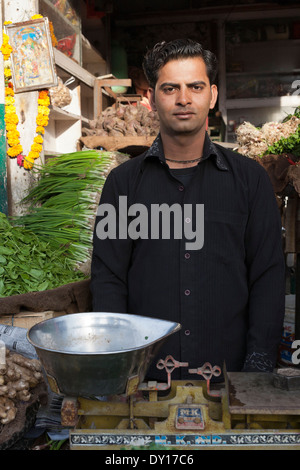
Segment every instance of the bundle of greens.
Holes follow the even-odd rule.
[[[4,297],[31,292],[42,291],[84,279],[83,273],[74,270],[73,265],[66,255],[64,247],[55,249],[48,242],[41,240],[39,236],[21,227],[12,226],[5,214],[0,213],[0,297]]]
[[[26,214],[14,218],[14,224],[20,225],[39,236],[40,239],[50,244],[53,249],[63,249],[69,260],[75,268],[87,262],[91,255],[93,229],[96,212],[107,169],[112,165],[112,152],[100,152],[96,150],[88,150],[63,155],[49,160],[43,166],[37,167],[38,177],[36,182],[23,201],[29,204],[29,208]]]

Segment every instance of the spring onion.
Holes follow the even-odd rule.
[[[23,201],[29,205],[28,213],[14,218],[14,223],[23,227],[39,236],[43,240],[49,243],[55,250],[63,247],[74,267],[78,267],[81,263],[85,263],[90,259],[92,247],[92,236],[94,221],[101,191],[104,183],[107,170],[112,164],[114,152],[109,152],[93,150],[87,150],[63,155],[49,160],[43,165],[36,167],[37,176],[36,181]]]

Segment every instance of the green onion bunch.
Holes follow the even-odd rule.
[[[14,224],[21,225],[28,230],[34,233],[47,242],[55,249],[64,249],[69,258],[73,263],[75,268],[89,260],[91,255],[93,230],[94,222],[101,192],[105,179],[105,173],[112,163],[113,152],[90,150],[85,150],[62,155],[49,160],[43,165],[36,167],[37,176],[36,181],[23,201],[29,205],[27,213],[14,218]]]

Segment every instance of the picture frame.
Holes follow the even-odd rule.
[[[47,89],[58,84],[54,58],[54,53],[52,44],[48,18],[44,17],[38,19],[5,25],[5,32],[9,37],[9,42],[12,48],[11,59],[11,69],[14,88],[15,93],[19,93],[24,92],[42,89]]]

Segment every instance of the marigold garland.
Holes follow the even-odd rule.
[[[0,49],[2,53],[5,62],[4,67],[5,89],[5,117],[6,135],[8,146],[7,155],[12,158],[17,158],[17,164],[28,170],[32,169],[35,160],[39,157],[43,147],[43,136],[49,121],[49,111],[50,100],[48,90],[40,90],[38,96],[38,105],[36,121],[36,135],[33,140],[33,143],[27,156],[23,155],[23,148],[20,142],[20,134],[17,128],[19,121],[16,111],[13,85],[12,80],[12,75],[9,62],[10,56],[13,50],[9,43],[9,36],[3,31],[3,43]],[[50,31],[54,47],[57,42],[53,32],[53,27],[50,21]],[[38,14],[31,17],[32,20],[44,17]],[[3,24],[9,24],[12,22],[6,22]]]

